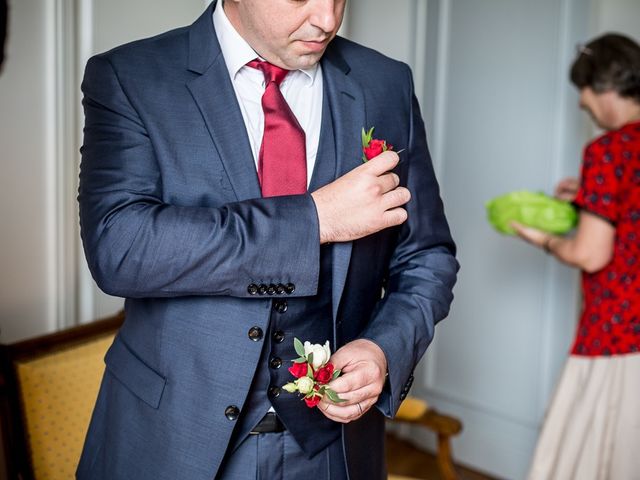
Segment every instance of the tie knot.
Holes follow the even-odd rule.
[[[262,71],[265,78],[265,82],[268,86],[269,83],[274,82],[279,86],[289,72],[289,70],[284,69],[270,63],[256,59],[251,61],[247,65],[251,67]]]

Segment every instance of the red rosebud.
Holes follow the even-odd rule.
[[[363,151],[367,159],[370,160],[375,157],[381,154],[385,149],[385,141],[377,139],[372,139],[367,147],[363,147]]]
[[[389,144],[384,140],[376,139],[371,139],[369,145],[363,148],[363,152],[367,160],[370,160],[375,157],[388,150],[393,150],[393,145]]]
[[[300,378],[306,376],[307,374],[308,369],[308,365],[305,361],[300,363],[294,363],[293,366],[288,369],[291,374],[296,378]]]
[[[317,370],[314,375],[315,380],[320,384],[324,384],[328,383],[331,379],[334,371],[334,365],[328,362],[325,366]]]
[[[321,397],[315,395],[309,398],[305,397],[304,400],[307,405],[309,408],[313,408],[317,406],[321,399]]]

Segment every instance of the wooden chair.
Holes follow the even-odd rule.
[[[29,480],[34,479],[48,479],[53,480],[74,478],[82,447],[104,369],[104,356],[124,318],[124,312],[113,317],[13,344],[0,346],[0,423],[9,479]]]
[[[458,478],[453,463],[451,445],[450,441],[451,437],[460,433],[462,429],[462,423],[457,419],[451,416],[443,414],[432,408],[423,400],[409,396],[402,403],[395,418],[389,422],[414,425],[427,429],[437,434],[437,450],[436,457],[438,466],[441,476],[444,480],[455,480]],[[408,477],[389,474],[389,480],[413,480]]]

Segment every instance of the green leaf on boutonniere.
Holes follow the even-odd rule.
[[[306,362],[306,358],[304,357],[300,357],[292,361],[295,363],[304,363]]]
[[[325,396],[326,394],[330,400],[335,403],[340,403],[345,401],[344,399],[340,398],[336,392],[329,388],[326,388],[324,392]]]
[[[372,127],[367,131],[366,132],[363,126],[361,134],[362,138],[362,146],[363,148],[368,146],[372,139],[374,128],[375,127]]]
[[[301,357],[305,357],[305,352],[304,347],[301,341],[296,338],[294,338],[294,347],[297,354]]]
[[[307,377],[314,379],[314,371],[313,367],[309,361],[309,363],[307,371]],[[315,384],[315,379],[314,382]]]
[[[311,367],[312,363],[313,365],[313,352],[311,352],[307,357],[307,361]]]
[[[341,370],[339,369],[336,370],[335,369],[332,375],[332,379],[331,377],[332,380],[336,378],[341,374]]]

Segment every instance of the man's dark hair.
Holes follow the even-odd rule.
[[[640,103],[640,46],[630,38],[620,34],[609,33],[595,39],[584,45],[578,46],[578,55],[571,68],[570,79],[575,86],[580,89],[590,87],[594,92],[599,93],[612,90],[618,93],[622,97],[628,97]]]

